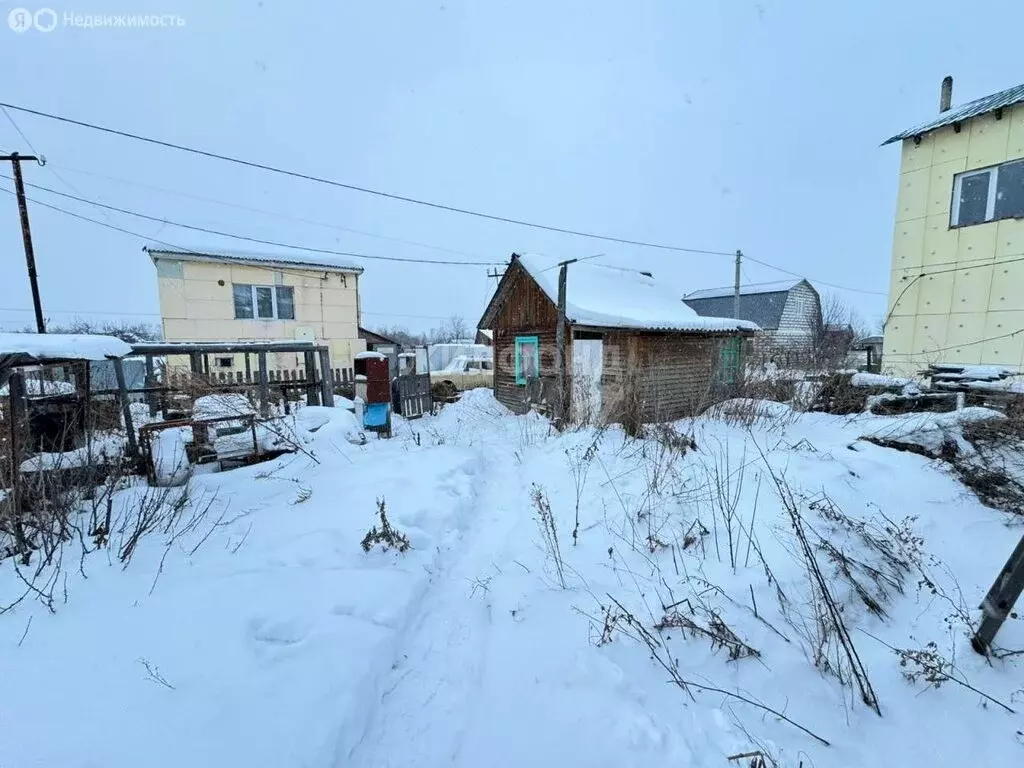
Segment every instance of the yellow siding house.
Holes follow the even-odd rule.
[[[310,341],[329,344],[333,368],[351,368],[355,354],[365,350],[365,342],[359,339],[359,279],[363,268],[336,263],[328,257],[312,259],[304,255],[282,254],[270,255],[212,251],[165,250],[150,246],[146,249],[156,268],[164,339],[169,342],[226,341]],[[302,356],[292,353],[276,353],[269,362],[271,369],[294,370],[304,367]],[[242,356],[223,355],[211,360],[211,369],[232,373],[244,365]]]
[[[885,144],[901,142],[902,154],[888,304],[884,333],[883,367],[896,373],[913,374],[933,363],[985,364],[1024,370],[1024,107],[1024,84],[957,107],[951,107],[952,77],[942,82],[939,118],[890,138]]]

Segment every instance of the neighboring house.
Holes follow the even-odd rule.
[[[595,418],[634,423],[670,420],[697,412],[715,397],[717,388],[735,386],[741,373],[741,335],[749,335],[758,329],[754,323],[730,319],[702,317],[678,300],[677,293],[656,283],[649,274],[576,262],[568,267],[566,285],[566,367],[570,381],[572,417],[579,422]],[[512,410],[520,413],[537,404],[551,404],[558,369],[556,344],[558,268],[532,257],[514,255],[477,327],[493,329],[496,398]]]
[[[1024,363],[1024,209],[1024,85],[952,108],[952,78],[945,78],[940,97],[940,113],[936,119],[891,137],[884,144],[901,142],[902,152],[883,357],[885,371],[913,375],[933,363],[984,364],[1020,369]]]
[[[168,342],[208,341],[255,341],[298,340],[329,344],[333,368],[351,368],[355,355],[367,348],[359,336],[359,278],[363,269],[327,258],[293,254],[255,254],[235,252],[169,250],[153,246],[145,249],[156,266],[164,340]],[[295,370],[303,367],[302,355],[292,353],[271,354],[270,369]],[[243,355],[222,355],[210,362],[218,372],[238,371],[244,366]],[[173,367],[181,361],[168,361]]]
[[[402,345],[396,341],[371,330],[360,327],[358,331],[359,338],[365,343],[367,351],[374,351],[385,355],[389,360],[389,368],[391,377],[397,376],[399,372],[399,355],[402,350]]]
[[[805,279],[740,286],[739,318],[756,324],[762,331],[755,336],[751,346],[751,362],[761,364],[773,361],[780,365],[804,363],[819,348],[822,332],[822,314],[820,297],[816,289]],[[734,317],[734,288],[724,288],[697,290],[685,296],[683,301],[699,315],[710,317]]]
[[[855,341],[852,348],[854,352],[863,352],[863,364],[868,371],[877,372],[881,370],[882,365],[883,335],[872,335],[861,338]]]

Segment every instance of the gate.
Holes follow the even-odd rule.
[[[422,374],[410,374],[397,377],[397,410],[404,417],[408,419],[417,418],[431,412],[432,406],[430,375],[426,373]]]

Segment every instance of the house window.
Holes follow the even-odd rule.
[[[235,315],[235,319],[295,319],[293,286],[266,286],[239,284],[232,284]]]
[[[951,227],[965,226],[1003,219],[1024,217],[1024,160],[1018,160],[989,168],[957,174],[954,179]]]
[[[216,366],[222,368],[231,368],[233,365],[233,357],[218,357],[216,360]]]
[[[718,383],[726,385],[731,385],[737,382],[739,375],[742,339],[737,336],[726,340],[721,344],[718,372]]]
[[[514,359],[516,384],[525,385],[529,379],[533,379],[539,377],[539,342],[537,336],[521,336],[515,338],[515,354]]]

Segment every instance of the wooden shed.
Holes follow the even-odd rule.
[[[666,421],[691,415],[734,390],[742,375],[742,338],[759,330],[753,322],[727,318],[701,317],[681,300],[681,293],[658,284],[649,273],[579,262],[568,265],[566,288],[566,366],[569,389],[570,419],[579,422],[599,420],[635,423]],[[554,406],[558,371],[556,341],[557,323],[558,267],[538,257],[514,255],[477,327],[493,329],[496,398],[514,412]]]

